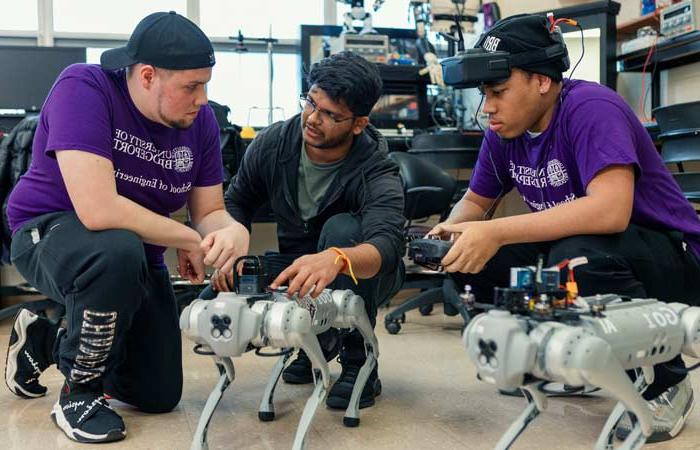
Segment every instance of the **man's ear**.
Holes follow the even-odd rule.
[[[144,89],[149,89],[152,85],[155,78],[155,68],[151,65],[146,64],[142,64],[137,70],[137,75]]]
[[[355,118],[352,130],[353,134],[358,135],[362,132],[369,123],[369,119],[368,116],[360,116],[362,117]]]
[[[534,74],[534,76],[538,82],[538,86],[540,95],[544,95],[548,93],[551,88],[553,83],[551,78],[545,75],[539,74]]]

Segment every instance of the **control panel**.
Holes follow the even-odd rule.
[[[354,34],[348,33],[341,36],[341,40],[342,50],[351,51],[361,56],[367,60],[374,63],[387,63],[389,55],[389,38],[387,35],[375,34]]]
[[[662,36],[669,38],[681,35],[695,31],[699,25],[700,19],[698,16],[698,5],[696,5],[695,0],[685,0],[669,6],[660,11],[660,32]]]

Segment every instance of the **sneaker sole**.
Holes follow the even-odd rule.
[[[99,435],[88,433],[76,428],[72,428],[66,419],[58,402],[56,402],[51,413],[51,417],[55,425],[64,432],[66,436],[72,440],[82,443],[101,443],[112,442],[122,440],[126,437],[126,431],[118,430],[111,430],[105,434]]]
[[[14,344],[9,345],[6,357],[5,372],[5,381],[9,390],[16,395],[23,398],[36,398],[44,396],[45,392],[39,394],[30,392],[24,389],[14,380],[17,370],[17,360],[20,350],[24,346],[27,337],[26,330],[31,324],[38,320],[38,316],[32,313],[27,309],[21,309],[15,316],[13,323],[13,329],[12,333],[16,335],[17,339]]]

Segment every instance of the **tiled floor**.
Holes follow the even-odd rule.
[[[430,316],[422,317],[413,311],[398,335],[388,335],[382,325],[378,327],[380,346],[380,375],[385,388],[375,407],[362,410],[360,428],[345,428],[342,424],[343,412],[319,408],[309,436],[308,449],[490,449],[524,406],[524,400],[497,395],[493,386],[478,381],[461,343],[459,319],[442,315],[440,308]],[[263,424],[257,420],[257,407],[274,359],[257,357],[250,353],[236,360],[237,378],[223,399],[209,429],[210,449],[290,449],[296,427],[311,387],[280,384],[276,393],[277,420]],[[185,383],[182,401],[175,411],[162,415],[149,415],[124,407],[116,407],[127,423],[128,436],[125,441],[100,447],[107,449],[187,449],[204,403],[217,378],[215,369],[208,357],[194,355],[189,342],[185,342]],[[591,449],[613,402],[610,398],[601,396],[581,399],[557,399],[550,401],[548,410],[523,434],[514,449]],[[61,383],[61,375],[54,369],[50,369],[41,378],[50,389],[47,397],[27,401],[14,397],[4,386],[0,387],[0,449],[83,449],[88,446],[72,443],[50,422],[49,413]],[[696,408],[682,434],[670,443],[647,446],[655,450],[700,448],[700,414]],[[0,349],[4,355],[9,336],[10,324],[6,321],[0,324]],[[693,373],[693,382],[696,392],[700,392],[700,378]],[[334,362],[332,368],[337,375],[340,367]],[[4,370],[4,357],[1,357],[0,370]]]

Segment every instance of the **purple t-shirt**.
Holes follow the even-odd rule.
[[[219,143],[219,129],[212,110],[208,107],[202,107],[192,126],[185,130],[170,128],[147,119],[135,106],[128,92],[124,70],[109,72],[97,65],[75,64],[65,69],[56,81],[44,104],[33,144],[31,166],[19,181],[10,196],[7,209],[7,215],[13,233],[25,222],[40,215],[52,212],[74,210],[63,181],[54,151],[67,150],[81,150],[107,158],[113,163],[117,190],[119,194],[160,215],[167,216],[184,206],[193,188],[220,184],[223,179],[223,169]],[[144,244],[149,264],[162,265],[164,248],[159,246]]]
[[[596,83],[577,80],[564,80],[560,102],[547,129],[536,138],[526,134],[510,141],[503,141],[490,129],[486,133],[469,187],[476,194],[489,198],[495,198],[508,192],[515,187],[531,210],[538,211],[585,196],[588,184],[602,170],[611,165],[634,165],[636,179],[631,223],[646,227],[680,231],[696,256],[700,256],[700,220],[665,166],[649,135],[631,109],[619,95],[612,90]]]

